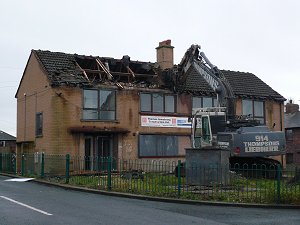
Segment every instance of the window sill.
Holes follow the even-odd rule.
[[[190,114],[178,113],[165,113],[149,112],[141,112],[138,114],[142,115],[146,115],[161,116],[169,116],[184,117],[188,117],[192,116]]]
[[[82,119],[79,121],[84,122],[105,122],[116,123],[120,123],[120,121],[118,120],[101,120],[87,119]]]
[[[175,156],[139,156],[138,158],[142,159],[143,158],[154,158],[158,159],[163,158],[181,158],[186,156],[184,155],[175,155],[177,156],[173,155]]]

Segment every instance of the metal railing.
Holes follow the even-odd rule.
[[[212,165],[206,168],[195,163],[187,168],[184,162],[178,161],[149,160],[143,159],[130,160],[128,159],[117,159],[110,157],[105,158],[93,157],[86,157],[66,155],[50,155],[42,153],[36,153],[34,154],[24,154],[18,157],[13,154],[0,154],[0,172],[7,173],[15,173],[27,177],[34,177],[47,180],[47,181],[72,185],[95,189],[161,197],[166,197],[197,200],[249,203],[286,204],[300,204],[300,169],[295,168],[294,170],[282,169],[280,165],[267,166],[263,165],[249,165],[245,164],[241,165],[236,164],[223,166]]]

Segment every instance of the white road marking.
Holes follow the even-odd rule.
[[[2,198],[12,202],[28,208],[30,209],[46,215],[53,215],[51,214],[46,212],[30,206],[20,202],[14,200],[4,196],[0,196],[0,198]]]
[[[4,181],[11,181],[20,182],[24,182],[29,181],[34,179],[36,178],[11,178],[13,179],[8,179]]]

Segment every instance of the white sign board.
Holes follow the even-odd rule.
[[[141,116],[141,126],[154,127],[165,127],[184,128],[191,128],[191,122],[189,122],[187,117],[172,117],[154,116]]]

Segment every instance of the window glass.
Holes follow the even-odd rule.
[[[152,96],[153,108],[153,112],[163,112],[163,98],[162,94],[158,93],[153,93]]]
[[[192,100],[192,107],[195,108],[212,107],[217,107],[217,98],[207,97],[193,97]]]
[[[5,143],[6,145],[5,141],[0,141],[0,147],[5,147],[6,146]]]
[[[140,156],[154,156],[156,155],[155,136],[153,135],[140,135],[139,138],[139,142]]]
[[[200,97],[193,97],[192,100],[192,107],[195,108],[201,108],[202,106],[202,98]]]
[[[208,97],[203,97],[203,107],[212,107],[212,98]]]
[[[96,120],[100,117],[98,115],[98,110],[83,110],[83,119],[87,119]]]
[[[140,100],[141,107],[141,111],[148,112],[152,111],[151,110],[151,94],[143,93],[142,92],[140,96],[141,98],[141,102]]]
[[[217,98],[213,98],[213,107],[218,107],[218,103]]]
[[[145,112],[164,113],[175,113],[176,111],[176,97],[175,95],[171,95],[160,93],[141,93],[140,96],[140,108],[141,112]]]
[[[251,100],[242,100],[242,107],[243,115],[251,115],[251,117],[253,117],[253,113],[252,102]]]
[[[292,129],[288,129],[285,131],[286,135],[286,140],[290,140],[289,141],[293,140],[293,130]]]
[[[178,136],[160,135],[139,135],[139,156],[143,157],[147,157],[168,156],[177,156],[179,147],[178,140]]]
[[[40,136],[43,135],[43,114],[44,113],[40,112],[36,114],[36,136]]]
[[[97,90],[84,90],[84,108],[97,108],[98,106],[98,94]]]
[[[165,98],[165,112],[175,112],[175,97],[171,95],[166,95]]]
[[[289,164],[293,163],[294,161],[293,157],[293,153],[286,153],[286,163]]]
[[[92,120],[115,120],[116,116],[116,92],[111,90],[84,90],[83,95],[83,108],[82,115],[83,119]]]
[[[115,108],[115,93],[114,91],[104,90],[100,90],[100,109],[103,110],[114,110]]]
[[[100,119],[103,120],[114,120],[115,118],[115,111],[100,111]]]
[[[260,121],[261,124],[265,124],[264,111],[264,102],[262,101],[244,100],[242,100],[242,104],[243,114],[244,116],[248,116],[253,119]]]
[[[254,101],[254,116],[257,117],[263,117],[264,115],[264,111],[263,102],[259,101]]]

